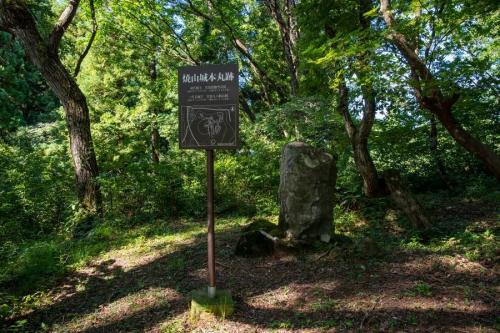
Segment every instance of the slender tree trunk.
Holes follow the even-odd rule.
[[[152,128],[151,133],[151,141],[152,159],[154,164],[159,164],[160,159],[159,158],[159,152],[158,148],[160,137],[156,122],[157,121],[153,121],[151,125]]]
[[[387,195],[387,191],[383,180],[379,177],[368,148],[368,140],[375,115],[375,98],[373,93],[365,93],[364,100],[365,104],[363,117],[359,129],[354,123],[350,115],[348,107],[348,91],[344,82],[341,82],[339,90],[339,102],[338,111],[342,116],[344,121],[344,125],[352,146],[354,157],[355,165],[363,180],[363,193],[368,197],[375,197]]]
[[[435,115],[450,134],[454,138],[456,142],[463,146],[467,150],[473,154],[479,159],[483,161],[496,178],[500,180],[500,157],[491,149],[483,143],[474,137],[459,124],[452,114],[451,107],[441,107],[431,106],[430,110]]]
[[[439,155],[438,148],[438,141],[436,120],[434,115],[431,115],[430,124],[430,131],[429,135],[430,145],[430,153],[436,165],[439,176],[445,185],[451,190],[451,184],[447,175],[445,167]],[[422,13],[422,4],[418,3],[414,9],[415,19],[415,31],[416,31],[414,44],[415,46],[414,53],[418,55],[420,52],[421,39],[420,32],[420,20]],[[420,83],[420,79],[413,67],[411,70],[411,76],[414,81],[414,93],[417,100],[422,96]],[[425,58],[423,59],[427,59],[432,45],[427,43],[424,54]],[[436,34],[433,23],[431,26],[431,35]]]
[[[342,81],[339,88],[339,105],[338,109],[343,118],[346,131],[351,141],[354,153],[354,158],[357,169],[363,179],[363,192],[368,197],[377,197],[390,195],[395,204],[408,218],[414,227],[420,230],[425,231],[430,225],[430,221],[423,208],[402,180],[398,171],[390,170],[382,173],[380,178],[368,148],[368,140],[374,120],[376,104],[375,97],[371,87],[364,87],[363,91],[364,107],[363,117],[358,128],[353,122],[348,109],[348,91],[344,82]]]
[[[151,109],[153,119],[151,123],[151,139],[150,137],[151,146],[152,160],[154,164],[159,164],[160,159],[159,158],[159,152],[158,148],[160,139],[160,136],[157,123],[158,110],[155,104]],[[150,75],[151,83],[153,87],[156,83],[157,77],[157,62],[155,57],[150,65]]]
[[[357,169],[361,176],[363,180],[363,190],[364,194],[368,197],[377,197],[387,195],[383,180],[379,178],[378,173],[376,169],[368,149],[367,140],[360,140],[356,138],[353,140],[351,140],[354,154],[354,158]]]
[[[218,27],[223,30],[236,49],[248,63],[251,70],[257,77],[261,85],[264,98],[264,102],[270,106],[273,104],[272,91],[276,92],[281,99],[284,100],[286,96],[283,90],[276,81],[270,78],[262,66],[254,58],[250,49],[237,35],[234,29],[226,19],[225,15],[221,9],[216,4],[213,0],[207,0],[208,9],[208,13],[194,5],[192,1],[188,1],[189,8],[193,14],[214,23],[214,18],[218,16],[222,23],[223,24]]]
[[[249,120],[253,123],[257,120],[256,119],[255,115],[250,108],[250,107],[245,97],[243,91],[241,94],[240,92],[239,99],[240,105],[244,113],[248,116]]]
[[[299,36],[297,24],[294,11],[295,5],[295,0],[284,0],[282,5],[281,1],[273,0],[266,0],[265,3],[271,14],[278,26],[280,33],[286,62],[289,69],[291,94],[293,96],[297,96],[299,91],[299,73],[298,75],[299,59],[296,49],[296,44]]]
[[[399,209],[404,212],[415,227],[422,230],[427,228],[430,223],[423,208],[401,180],[399,173],[394,171],[384,172],[380,178],[368,148],[368,140],[374,123],[376,111],[376,101],[374,87],[369,83],[362,84],[361,88],[364,105],[363,112],[363,116],[358,127],[356,126],[351,117],[349,110],[349,105],[348,90],[344,78],[341,78],[339,89],[339,97],[338,112],[342,115],[345,128],[353,148],[356,167],[363,179],[363,192],[368,197],[386,196],[390,194],[394,202]],[[370,25],[364,13],[371,9],[371,2],[368,0],[359,0],[359,22],[362,29],[369,29]],[[367,74],[370,69],[366,60],[369,54],[365,53],[357,57],[358,67],[360,71],[355,73],[361,77]],[[331,29],[327,29],[329,37],[335,37],[335,30]]]
[[[102,202],[100,189],[97,179],[99,173],[91,135],[89,111],[86,99],[76,82],[61,62],[58,53],[58,47],[62,36],[76,13],[79,1],[75,0],[70,1],[55,26],[48,39],[44,40],[37,29],[34,18],[23,2],[13,0],[8,2],[0,2],[0,21],[2,29],[12,34],[19,40],[30,59],[40,72],[50,88],[58,98],[64,108],[70,143],[70,148],[75,170],[77,194],[80,202],[85,210],[102,213]]]

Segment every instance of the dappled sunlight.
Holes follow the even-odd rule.
[[[52,291],[53,302],[25,314],[33,322],[40,320],[51,322],[54,332],[90,332],[138,330],[156,332],[172,327],[177,329],[171,332],[251,331],[268,331],[297,329],[301,332],[314,332],[325,329],[375,328],[404,327],[426,322],[442,327],[444,317],[450,330],[453,326],[448,317],[457,319],[463,327],[474,327],[491,317],[494,306],[488,295],[494,276],[493,271],[463,257],[429,253],[400,249],[393,255],[373,258],[356,255],[343,247],[335,247],[322,254],[308,252],[253,259],[237,258],[232,253],[239,232],[239,225],[223,218],[216,239],[218,252],[216,262],[219,287],[230,289],[236,302],[236,311],[230,318],[220,321],[214,319],[192,322],[188,318],[190,291],[206,286],[206,241],[205,226],[200,222],[194,222],[176,237],[170,233],[160,234],[154,233],[118,249],[111,250],[68,277],[61,287]],[[72,314],[60,316],[61,312]]]
[[[0,332],[111,333],[248,333],[425,332],[491,333],[500,330],[499,245],[500,162],[499,147],[499,8],[495,1],[285,0],[127,0],[0,0]]]
[[[106,304],[102,304],[93,312],[84,316],[77,317],[64,324],[53,326],[54,332],[79,332],[86,331],[93,327],[105,326],[111,323],[117,322],[142,311],[148,311],[148,309],[163,308],[167,310],[170,303],[182,299],[182,295],[174,290],[165,288],[150,288],[141,290],[137,293],[131,294]]]

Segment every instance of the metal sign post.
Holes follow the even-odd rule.
[[[179,142],[180,148],[189,149],[205,149],[207,156],[207,203],[208,225],[208,298],[214,298],[216,293],[215,253],[214,212],[214,149],[235,149],[239,147],[239,73],[237,64],[221,64],[217,65],[187,66],[179,68],[178,77],[179,103]]]
[[[208,226],[208,294],[209,298],[214,298],[216,291],[215,260],[215,249],[214,244],[215,240],[214,225],[215,227],[214,214],[214,150],[210,149],[206,149],[207,157],[207,204]]]

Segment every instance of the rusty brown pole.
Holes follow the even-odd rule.
[[[215,256],[214,243],[215,239],[214,230],[214,162],[214,150],[210,149],[207,149],[207,203],[208,225],[208,283],[209,281],[208,290],[208,294],[209,298],[213,298],[215,295],[216,287],[215,264]]]

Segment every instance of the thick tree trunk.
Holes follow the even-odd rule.
[[[99,173],[91,135],[89,112],[85,97],[75,83],[70,95],[67,95],[65,99],[60,98],[65,110],[72,156],[75,169],[77,193],[80,202],[86,210],[102,213],[102,201],[100,189],[97,179]]]
[[[87,103],[84,95],[74,80],[64,67],[58,58],[48,56],[42,61],[38,58],[32,58],[32,60],[40,71],[47,83],[54,93],[59,99],[65,111],[67,125],[70,142],[71,152],[75,169],[77,193],[80,202],[84,208],[90,211],[96,211],[100,213],[102,201],[99,184],[97,182],[97,178],[99,174],[95,152],[94,151],[90,127],[90,117]],[[37,46],[24,45],[25,49]]]
[[[68,72],[61,62],[58,55],[58,46],[62,35],[74,16],[79,2],[72,0],[64,11],[46,42],[39,33],[33,17],[23,2],[15,1],[7,3],[0,3],[0,21],[5,29],[12,34],[19,40],[30,59],[41,73],[48,85],[60,101],[65,111],[67,125],[70,142],[70,148],[75,168],[77,193],[80,203],[86,210],[100,213],[102,204],[100,188],[97,182],[98,170],[91,134],[89,112],[86,99],[75,80]]]

